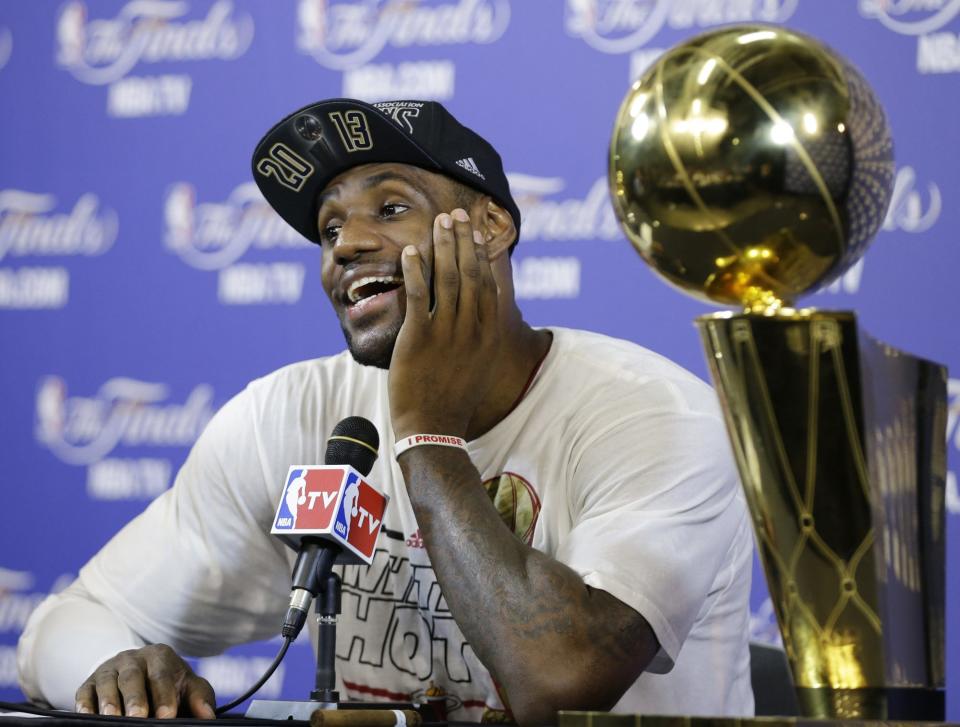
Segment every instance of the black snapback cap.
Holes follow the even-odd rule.
[[[512,216],[519,238],[520,212],[510,192],[500,156],[486,140],[457,121],[439,102],[412,100],[390,101],[371,104],[351,99],[331,99],[309,105],[289,115],[270,129],[257,146],[252,159],[253,176],[263,195],[280,216],[306,238],[320,244],[316,204],[318,195],[332,179],[347,169],[363,164],[392,162],[412,165],[445,175],[488,195]]]

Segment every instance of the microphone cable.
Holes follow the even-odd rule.
[[[258,691],[274,673],[280,664],[293,640],[292,637],[285,636],[281,647],[277,655],[261,677],[249,690],[239,697],[230,702],[215,709],[215,714],[219,716],[236,707]]]

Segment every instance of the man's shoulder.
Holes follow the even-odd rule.
[[[595,395],[606,393],[616,398],[629,397],[634,394],[650,400],[651,390],[671,391],[687,408],[715,410],[716,395],[711,386],[692,372],[661,354],[630,341],[590,331],[562,328],[549,328],[554,335],[557,366],[561,377],[567,379],[575,377],[578,387],[587,388]]]
[[[555,341],[562,347],[572,348],[588,354],[598,351],[614,355],[616,359],[627,361],[634,364],[641,362],[645,364],[658,363],[664,363],[681,370],[681,367],[664,356],[635,342],[625,339],[598,332],[579,329],[560,327],[551,327],[547,330],[553,332]]]
[[[347,351],[335,355],[291,363],[252,380],[217,412],[215,429],[228,433],[228,439],[245,432],[252,437],[261,438],[279,451],[298,442],[323,442],[338,420],[348,416],[363,416],[375,422],[382,421],[384,394],[386,383],[385,371],[357,364]],[[292,432],[299,432],[298,437],[288,436]]]

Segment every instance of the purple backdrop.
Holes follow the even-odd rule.
[[[189,447],[213,411],[251,379],[289,362],[340,350],[341,334],[319,288],[317,249],[295,236],[266,206],[250,179],[249,160],[254,144],[271,124],[295,108],[323,97],[438,98],[501,151],[524,216],[523,239],[514,259],[521,304],[530,322],[587,328],[640,342],[707,376],[693,317],[709,310],[656,280],[620,234],[606,196],[606,148],[615,114],[629,83],[660,51],[693,34],[729,22],[761,21],[783,24],[819,37],[851,59],[871,81],[889,115],[897,149],[896,187],[884,228],[863,262],[824,292],[804,302],[824,308],[856,309],[866,329],[884,341],[960,370],[960,339],[950,296],[959,266],[960,192],[956,123],[960,105],[960,0],[552,0],[404,0],[255,2],[251,0],[78,0],[0,4],[0,478],[0,699],[18,699],[14,646],[30,611],[46,593],[62,587],[118,527],[169,486]],[[960,521],[960,377],[950,380],[948,515],[948,623],[957,623]],[[198,664],[223,698],[239,694],[261,671],[276,649],[271,643],[248,646]],[[313,678],[311,650],[300,642],[263,694],[305,697]],[[960,629],[948,631],[948,716],[960,720]],[[777,639],[759,568],[753,598],[755,638]]]

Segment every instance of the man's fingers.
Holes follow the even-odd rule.
[[[112,669],[99,669],[94,673],[94,678],[97,700],[97,712],[104,715],[122,716],[121,699],[117,682],[118,671]]]
[[[75,694],[75,711],[79,713],[95,713],[97,710],[97,701],[95,685],[93,677],[90,677],[79,687]]]
[[[216,719],[215,706],[216,702],[214,690],[207,680],[193,674],[187,677],[184,690],[185,698],[192,716],[203,719]]]
[[[117,683],[122,699],[123,711],[127,716],[142,717],[149,717],[149,702],[146,687],[146,676],[142,667],[138,661],[131,660],[118,669]]]
[[[457,267],[456,252],[453,227],[454,221],[450,214],[443,213],[437,217],[434,228],[434,286],[436,298],[435,320],[450,320],[455,316],[460,285],[460,274]]]
[[[412,245],[408,245],[403,249],[401,257],[401,264],[403,272],[407,311],[405,316],[414,320],[427,320],[430,310],[430,295],[424,275],[422,263],[416,247]]]
[[[179,697],[175,675],[164,665],[150,665],[148,679],[151,698],[154,708],[154,716],[161,719],[168,718],[174,718],[178,715]]]
[[[206,698],[213,705],[213,691],[205,681],[198,679],[171,647],[161,644],[154,644],[122,652],[104,662],[80,687],[75,694],[77,712],[119,716],[172,718],[178,715],[181,692],[185,695],[189,678],[204,683],[189,685],[201,695],[195,716],[206,716],[213,710],[202,707],[202,703]]]
[[[460,274],[458,307],[463,315],[471,316],[475,319],[479,317],[477,302],[482,282],[480,265],[475,251],[474,232],[467,213],[462,209],[455,209],[452,214],[454,225],[457,254],[457,262]],[[469,319],[461,319],[459,325],[465,322]]]

